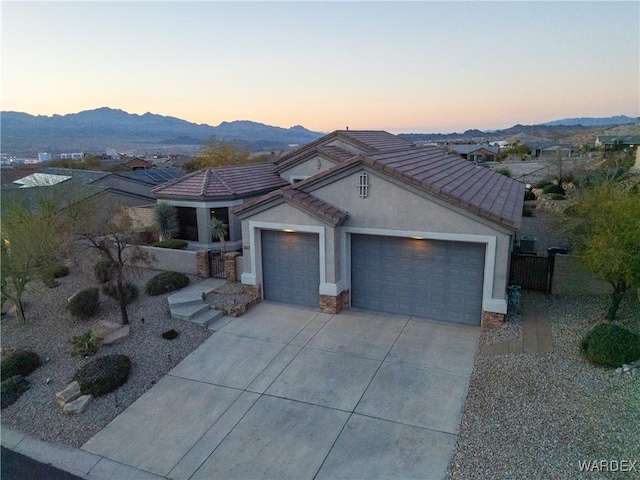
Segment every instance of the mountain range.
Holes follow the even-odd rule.
[[[212,138],[229,141],[244,145],[254,151],[281,150],[313,141],[324,134],[298,126],[283,128],[246,120],[221,123],[217,126],[192,123],[175,117],[146,113],[142,115],[128,113],[122,110],[103,107],[71,114],[47,116],[8,111],[0,112],[1,142],[2,153],[18,156],[36,156],[38,152],[79,152],[103,153],[108,148],[136,153],[148,152],[193,154],[198,152],[206,141]],[[410,141],[481,141],[509,139],[515,137],[556,140],[590,132],[593,128],[638,123],[640,118],[618,116],[606,118],[570,118],[537,125],[516,125],[505,130],[491,131],[469,130],[463,133],[433,134],[399,134]]]

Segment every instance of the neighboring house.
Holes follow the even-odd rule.
[[[214,168],[209,168],[192,173],[153,189],[153,193],[158,201],[164,201],[176,207],[178,216],[179,230],[177,237],[192,242],[191,248],[209,248],[217,250],[221,249],[221,243],[210,236],[209,225],[214,216],[229,226],[225,244],[226,251],[239,250],[242,245],[242,235],[240,222],[230,210],[234,207],[241,205],[247,200],[274,190],[287,184],[275,171],[275,165],[270,163]],[[153,172],[165,171],[157,169]]]
[[[487,145],[473,144],[465,144],[459,145],[455,144],[449,146],[450,151],[459,155],[465,159],[475,163],[480,163],[490,161],[495,161],[496,156],[499,152],[499,148]]]
[[[559,156],[564,157],[571,157],[573,154],[573,146],[569,144],[559,144],[551,142],[528,142],[525,144],[531,148],[531,157],[549,157],[558,158]]]
[[[357,131],[336,131],[281,158],[272,169],[289,185],[283,187],[270,173],[275,190],[251,201],[246,198],[229,215],[240,220],[242,227],[243,263],[242,283],[253,286],[265,299],[314,307],[333,314],[349,306],[393,314],[412,315],[447,322],[489,326],[503,321],[507,310],[506,291],[513,240],[521,221],[524,185],[509,178],[472,164],[437,147],[418,147],[387,132]],[[208,219],[208,208],[214,208],[209,182],[224,190],[224,179],[216,177],[222,169],[198,172],[173,183],[173,188],[166,186],[154,190],[160,199],[170,191],[175,198],[183,198],[181,205],[201,208],[194,215],[199,223]],[[240,180],[242,167],[232,167]],[[249,175],[248,186],[255,182],[256,175]],[[233,221],[233,233],[237,235],[237,225]]]
[[[595,142],[595,147],[604,147],[605,156],[611,152],[628,150],[632,153],[636,152],[638,147],[640,144],[640,135],[621,135],[619,136],[598,136]]]
[[[121,166],[128,170],[134,171],[137,170],[145,170],[155,168],[155,166],[153,162],[140,158],[136,157],[126,162],[121,164]]]

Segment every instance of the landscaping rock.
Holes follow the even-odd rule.
[[[64,407],[67,403],[72,402],[77,399],[81,396],[80,386],[77,381],[73,381],[63,390],[56,393],[56,401],[60,406]]]
[[[124,326],[120,323],[103,320],[97,323],[97,325],[92,328],[91,332],[94,337],[98,338],[103,339]]]
[[[119,342],[123,340],[129,336],[130,332],[130,325],[121,326],[120,324],[120,328],[106,336],[103,340],[103,345],[111,345]]]
[[[83,412],[88,404],[93,399],[93,395],[84,395],[71,402],[64,405],[63,411],[68,414],[79,414]]]

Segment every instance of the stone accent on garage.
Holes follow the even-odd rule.
[[[494,312],[483,311],[482,314],[481,325],[483,330],[489,330],[501,327],[504,323],[505,319],[505,314],[498,313]]]
[[[341,310],[349,308],[349,290],[345,290],[336,296],[326,295],[320,295],[320,308],[321,312],[331,314],[338,314]]]

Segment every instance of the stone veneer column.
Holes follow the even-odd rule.
[[[504,323],[506,315],[504,314],[493,312],[483,311],[482,314],[481,325],[483,330],[488,330],[495,329],[501,327]]]
[[[196,252],[197,275],[201,277],[210,277],[210,250],[200,250]]]
[[[345,290],[337,296],[325,295],[320,295],[320,308],[321,312],[331,314],[336,314],[340,312],[340,311],[349,307],[349,291]]]
[[[240,252],[229,252],[224,255],[224,269],[227,281],[232,282],[237,282],[238,280],[237,276],[236,259],[240,254]]]

